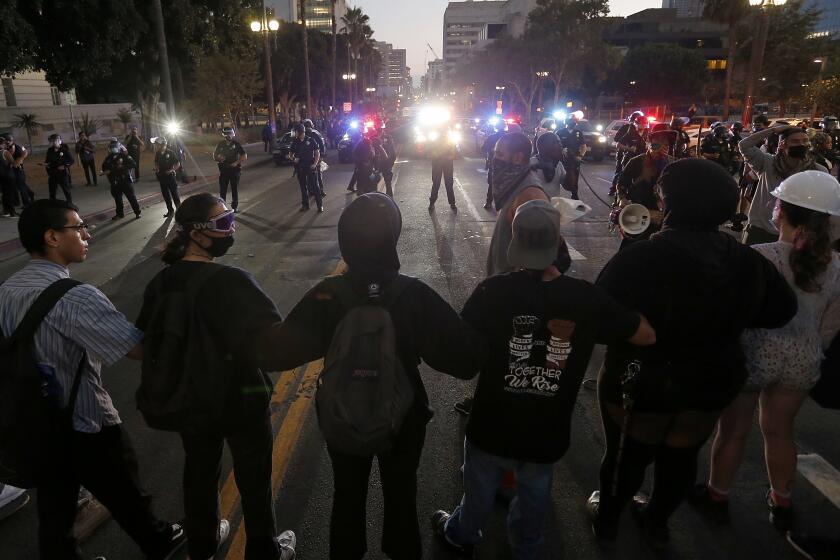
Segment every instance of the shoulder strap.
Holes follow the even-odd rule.
[[[387,287],[380,297],[380,304],[386,309],[390,310],[406,289],[416,282],[416,278],[399,274]]]
[[[77,280],[69,278],[63,278],[52,283],[44,290],[41,293],[30,307],[10,338],[14,340],[25,340],[33,337],[37,329],[56,304],[68,291],[82,283]]]

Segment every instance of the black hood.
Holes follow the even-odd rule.
[[[673,229],[665,229],[651,237],[651,241],[661,250],[660,258],[678,267],[681,263],[692,264],[691,269],[695,270],[709,288],[716,287],[724,289],[737,279],[737,272],[732,265],[738,261],[741,244],[733,237],[720,231],[700,231]]]
[[[379,280],[383,281],[395,277],[400,267],[397,247],[402,225],[401,215],[398,207],[389,196],[379,193],[369,193],[358,197],[343,211],[338,223],[338,238],[340,251],[352,275],[363,281]]]
[[[724,167],[714,162],[698,158],[687,158],[676,161],[665,167],[658,181],[664,206],[663,230],[672,229],[713,232],[722,224],[732,217],[738,204],[739,194],[737,183]]]

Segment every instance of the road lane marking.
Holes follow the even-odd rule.
[[[276,496],[283,482],[305,421],[313,401],[318,377],[323,369],[323,359],[308,363],[297,393],[275,437],[272,458],[272,495]],[[241,560],[244,556],[246,541],[244,518],[238,525],[233,537],[225,558],[231,560]]]
[[[598,176],[597,177],[598,179],[610,184],[612,184],[612,180],[609,180],[605,178]]]
[[[800,454],[798,458],[797,471],[807,480],[824,496],[840,510],[840,471],[827,462],[824,458],[817,454]]]
[[[454,182],[458,189],[461,193],[463,198],[467,205],[470,213],[472,214],[476,221],[483,221],[482,217],[477,210],[476,206],[472,202],[469,196],[458,178],[454,176]]]

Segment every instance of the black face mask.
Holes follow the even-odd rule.
[[[204,249],[214,258],[224,256],[234,244],[234,236],[232,235],[222,237],[214,237],[206,236],[211,242],[210,246]]]
[[[792,146],[787,148],[787,155],[792,158],[799,159],[805,159],[807,155],[808,151],[808,146]]]

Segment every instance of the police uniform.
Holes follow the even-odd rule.
[[[85,176],[87,186],[97,186],[97,177],[94,152],[95,152],[95,146],[88,138],[83,141],[77,141],[75,148],[75,151],[83,169]]]
[[[45,160],[48,176],[48,186],[50,199],[56,199],[57,189],[61,188],[67,202],[72,203],[69,166],[74,165],[74,160],[70,152],[70,148],[63,143],[57,148],[51,145],[48,149],[45,156]],[[63,170],[58,168],[63,166]]]
[[[231,208],[236,210],[238,206],[238,186],[241,174],[241,166],[238,162],[239,158],[246,153],[241,144],[236,139],[232,139],[229,143],[224,140],[217,145],[214,151],[214,160],[222,155],[222,161],[217,163],[220,173],[219,177],[220,197],[226,201],[228,188],[230,188],[232,196]]]
[[[139,166],[143,144],[142,140],[136,134],[129,134],[125,139],[124,144],[129,155],[134,162],[134,180],[139,180]]]
[[[385,133],[381,138],[381,148],[384,153],[378,164],[378,168],[382,172],[387,195],[393,197],[393,170],[397,157],[395,144],[392,137]]]
[[[316,169],[312,168],[313,164],[318,160],[319,146],[316,140],[309,136],[305,136],[302,140],[296,137],[293,141],[290,150],[299,161],[295,165],[301,193],[302,209],[310,209],[309,198],[310,194],[315,197],[316,204],[319,210],[323,210],[323,201],[320,190],[317,183],[317,176]]]
[[[488,188],[484,207],[489,210],[494,202],[493,198],[492,183],[492,161],[496,144],[504,136],[505,132],[503,131],[497,131],[487,137],[480,149],[481,153],[485,156],[485,166],[488,172],[487,177]]]
[[[631,158],[641,154],[645,151],[645,142],[634,123],[626,123],[620,127],[615,136],[614,140],[618,144],[629,146],[634,149],[629,150],[619,149],[616,152],[616,166],[611,189],[611,193],[615,192],[616,186],[621,172],[626,164]]]
[[[121,152],[116,154],[110,153],[103,162],[101,167],[103,172],[107,174],[111,187],[111,194],[114,199],[116,208],[116,217],[124,217],[123,195],[127,198],[132,209],[136,217],[140,218],[141,210],[134,191],[131,171],[136,168],[136,162],[131,156]]]
[[[30,205],[35,197],[35,193],[28,186],[26,179],[25,170],[22,162],[20,166],[12,168],[13,175],[17,189],[17,194],[19,195],[21,204],[24,208]],[[9,150],[14,160],[22,158],[27,151],[24,147],[15,143]]]
[[[727,138],[719,138],[713,133],[706,136],[702,141],[700,145],[700,154],[704,156],[707,155],[717,155],[717,158],[706,158],[718,163],[730,172],[733,158],[732,147]]]
[[[672,129],[676,134],[676,138],[675,142],[671,144],[669,151],[669,155],[677,159],[685,158],[690,156],[690,138],[683,128],[674,128]]]
[[[180,207],[180,200],[176,178],[176,168],[179,163],[179,159],[175,152],[168,146],[155,154],[155,166],[157,170],[156,174],[167,209],[167,214],[172,214],[174,201],[174,208]]]
[[[558,134],[565,151],[563,162],[567,173],[562,186],[571,193],[571,198],[578,201],[578,184],[579,180],[582,156],[580,154],[581,149],[586,143],[582,132],[576,126],[562,130]]]
[[[453,142],[449,141],[447,137],[442,137],[432,147],[431,151],[432,157],[432,186],[430,198],[430,208],[432,208],[437,200],[442,177],[446,188],[447,198],[450,207],[455,208],[456,204],[454,190],[454,163],[457,153],[457,148]]]
[[[321,135],[319,131],[313,128],[308,128],[305,133],[307,137],[312,138],[317,144],[322,158],[324,157],[326,150],[326,145],[322,135]],[[320,165],[316,171],[317,183],[322,197],[325,197],[324,185]]]
[[[667,165],[675,161],[670,155],[658,161],[646,153],[637,156],[628,161],[621,173],[617,185],[617,193],[619,198],[625,199],[634,204],[640,204],[653,211],[659,211],[659,198],[656,193],[655,186],[662,172]],[[636,241],[649,238],[651,234],[658,230],[658,226],[651,224],[647,231],[640,235],[632,237],[624,237],[620,246],[620,250]]]

